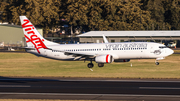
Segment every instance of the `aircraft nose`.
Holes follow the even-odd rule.
[[[167,55],[170,55],[174,53],[174,51],[172,49],[168,48],[169,49],[165,52],[169,54]]]

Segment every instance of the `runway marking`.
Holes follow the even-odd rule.
[[[175,89],[179,90],[180,88],[170,87],[139,87],[139,89],[172,89],[177,90]]]
[[[49,96],[47,95],[52,96],[54,95],[55,97],[56,95],[61,96],[109,96],[116,97],[114,96],[121,97],[167,97],[165,98],[169,97],[173,97],[180,98],[180,95],[143,95],[129,94],[80,94],[66,93],[12,93],[4,92],[0,92],[0,95],[8,95],[6,94],[11,95],[44,95]]]
[[[0,79],[0,81],[58,81],[60,80],[50,79],[27,79],[29,78],[25,79],[27,78],[22,79],[18,79],[14,78],[15,79]]]
[[[70,81],[68,82],[75,81],[79,81],[83,82],[81,81],[88,82],[145,82],[158,83],[170,82],[171,83],[180,83],[180,81],[164,81],[166,80],[162,81],[160,81],[156,80],[158,81],[152,80],[75,80],[71,79],[73,80],[59,79],[59,81]]]
[[[98,80],[88,80],[74,79],[27,79],[29,78],[25,79],[27,78],[19,79],[13,78],[15,79],[0,79],[0,81],[60,81],[73,82],[73,81],[80,82],[149,82],[154,83],[152,82],[157,83],[165,83],[163,82],[168,83],[166,82],[173,83],[180,83],[180,81],[176,80],[178,81],[174,80],[161,80],[163,81],[159,80],[105,80],[107,79],[103,80],[102,79]]]
[[[0,85],[0,87],[32,87],[29,85]]]

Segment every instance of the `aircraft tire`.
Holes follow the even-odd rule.
[[[159,62],[154,63],[157,65],[159,65]]]
[[[103,67],[104,65],[104,63],[98,63],[98,67]]]
[[[93,63],[89,63],[87,66],[89,67],[87,68],[93,68],[94,66],[94,64]]]

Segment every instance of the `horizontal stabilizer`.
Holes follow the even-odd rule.
[[[22,47],[22,49],[31,50],[35,50],[37,48],[27,47]]]

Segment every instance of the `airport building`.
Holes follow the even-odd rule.
[[[20,46],[24,47],[25,45],[25,39],[23,31],[21,26],[17,25],[4,24],[0,24],[0,46],[7,46],[12,47],[10,46],[17,47],[22,47]],[[38,28],[37,30],[39,31],[42,36],[43,34],[43,30]]]
[[[180,31],[92,31],[82,34],[76,36],[79,37],[79,42],[82,43],[102,43],[103,41],[102,35],[105,35],[109,42],[127,42],[142,41],[146,41],[150,42],[151,41],[155,42],[164,43],[166,44],[172,41],[176,42],[177,43],[177,47],[180,47]],[[23,32],[22,27],[17,25],[4,24],[0,24],[0,47],[3,46],[20,46],[24,47],[25,45],[25,38]],[[38,28],[37,29],[43,37],[43,30]]]
[[[156,42],[163,43],[167,45],[167,43],[173,41],[177,43],[177,46],[180,46],[178,43],[179,43],[180,39],[180,31],[91,31],[86,33],[79,35],[78,34],[79,40],[81,43],[102,43],[103,41],[102,35],[105,35],[108,41],[111,42],[134,42],[138,41],[136,42],[143,41],[152,42]]]

